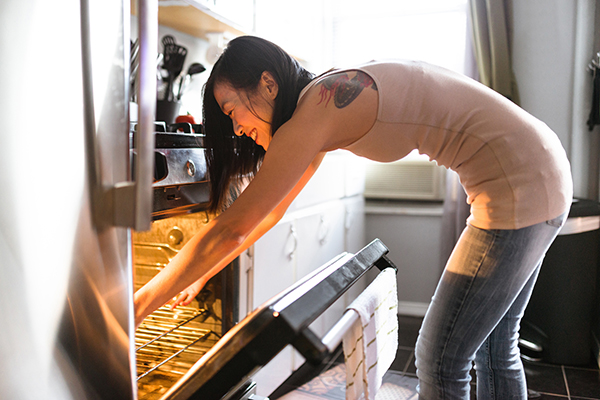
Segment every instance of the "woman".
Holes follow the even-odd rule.
[[[571,203],[572,191],[569,162],[557,136],[544,124],[489,88],[461,75],[423,63],[402,62],[370,63],[349,70],[333,70],[315,79],[276,45],[255,37],[242,37],[232,40],[211,73],[204,92],[204,123],[210,150],[208,159],[213,211],[226,209],[190,240],[166,268],[135,294],[136,322],[181,292],[174,305],[189,303],[207,281],[281,219],[287,207],[312,176],[326,152],[342,148],[379,162],[397,161],[414,149],[458,173],[472,209],[468,224],[448,262],[423,323],[416,349],[420,397],[424,399],[468,399],[471,362],[476,362],[478,399],[527,398],[525,379],[517,345],[518,327],[545,253],[559,231]],[[231,195],[247,177],[253,179],[233,203]]]

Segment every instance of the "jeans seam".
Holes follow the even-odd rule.
[[[492,364],[492,353],[490,348],[490,344],[489,340],[486,340],[486,351],[488,355],[488,368],[490,372],[488,376],[488,383],[489,387],[490,395],[492,399],[495,399],[495,388],[494,381],[495,383],[494,374],[494,370]]]
[[[453,322],[448,335],[442,351],[440,357],[440,363],[438,366],[438,385],[441,389],[442,398],[445,398],[445,389],[442,383],[441,376],[442,365],[445,355],[449,340],[454,330],[456,322],[465,303],[465,299],[471,291],[472,286],[475,279],[478,275],[480,271],[483,261],[487,256],[490,250],[495,242],[498,234],[494,231],[486,231],[493,234],[493,240],[489,240],[488,246],[482,254],[477,267],[477,272],[472,275],[469,286],[465,292],[461,301],[460,306],[457,310],[456,316],[453,320]]]

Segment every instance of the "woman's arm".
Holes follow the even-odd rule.
[[[193,296],[188,293],[178,297],[173,307],[181,303],[189,303],[193,298],[209,280],[272,228],[282,217],[291,203],[314,174],[321,162],[325,153],[320,153],[314,160],[298,182],[281,203],[260,222],[244,240],[236,246],[231,248],[230,252],[212,267],[210,267],[210,259],[202,260],[194,256],[201,251],[201,246],[211,239],[210,231],[215,231],[222,228],[217,224],[213,224],[219,217],[209,223],[188,242],[163,270],[150,281],[136,292],[134,296],[136,326],[138,326],[146,316],[167,302],[180,292],[193,284]],[[231,246],[236,241],[227,240],[223,235],[220,250],[226,250],[228,242]],[[191,268],[195,270],[190,273],[186,272]],[[186,282],[191,281],[186,287]]]
[[[136,325],[147,315],[201,278],[202,285],[223,268],[262,235],[279,220],[289,205],[312,176],[326,152],[348,145],[366,133],[374,123],[378,105],[376,90],[362,90],[365,85],[356,79],[348,80],[345,73],[327,78],[335,80],[333,85],[317,85],[304,96],[291,119],[279,128],[270,143],[261,166],[254,179],[226,211],[211,221],[188,242],[162,271],[134,294]],[[329,104],[326,98],[334,98],[337,102]],[[336,83],[340,78],[344,85]],[[346,93],[354,93],[349,98]]]
[[[254,229],[240,247],[234,251],[230,260],[225,260],[225,263],[215,274],[217,273],[246,249],[256,242],[261,237],[279,222],[289,207],[291,203],[297,196],[310,179],[322,161],[325,153],[320,153],[303,176],[299,182],[283,201]],[[203,276],[183,291],[175,300],[171,305],[171,310],[179,305],[188,305],[206,284],[212,276]]]

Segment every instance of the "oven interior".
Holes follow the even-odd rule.
[[[157,120],[155,124],[155,166],[154,170],[152,226],[150,232],[132,232],[134,279],[134,290],[138,290],[168,264],[189,239],[209,221],[210,217],[205,210],[209,195],[205,156],[203,126],[184,123],[168,124]],[[135,346],[138,399],[158,399],[238,321],[239,264],[235,261],[211,280],[189,305],[171,309],[169,303],[161,307],[145,319],[135,332]],[[132,123],[130,132],[132,163],[136,155],[136,124]]]
[[[173,311],[168,304],[161,307],[146,318],[136,331],[135,343],[138,395],[138,399],[158,399],[198,361],[237,321],[239,317],[237,302],[239,266],[235,261],[214,277],[189,305],[176,307]],[[138,289],[164,268],[183,246],[208,220],[206,213],[201,212],[154,221],[151,231],[145,232],[134,232],[133,237],[134,277],[134,290]]]

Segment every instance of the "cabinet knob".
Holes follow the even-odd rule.
[[[291,259],[292,259],[296,251],[298,243],[298,238],[295,226],[292,225],[290,228],[290,233],[288,241],[288,245],[285,247],[289,248],[287,256]]]
[[[327,240],[329,232],[329,220],[323,215],[321,215],[320,220],[317,236],[320,244],[324,244]]]
[[[185,166],[187,174],[193,178],[196,173],[196,167],[192,160],[188,160]]]

